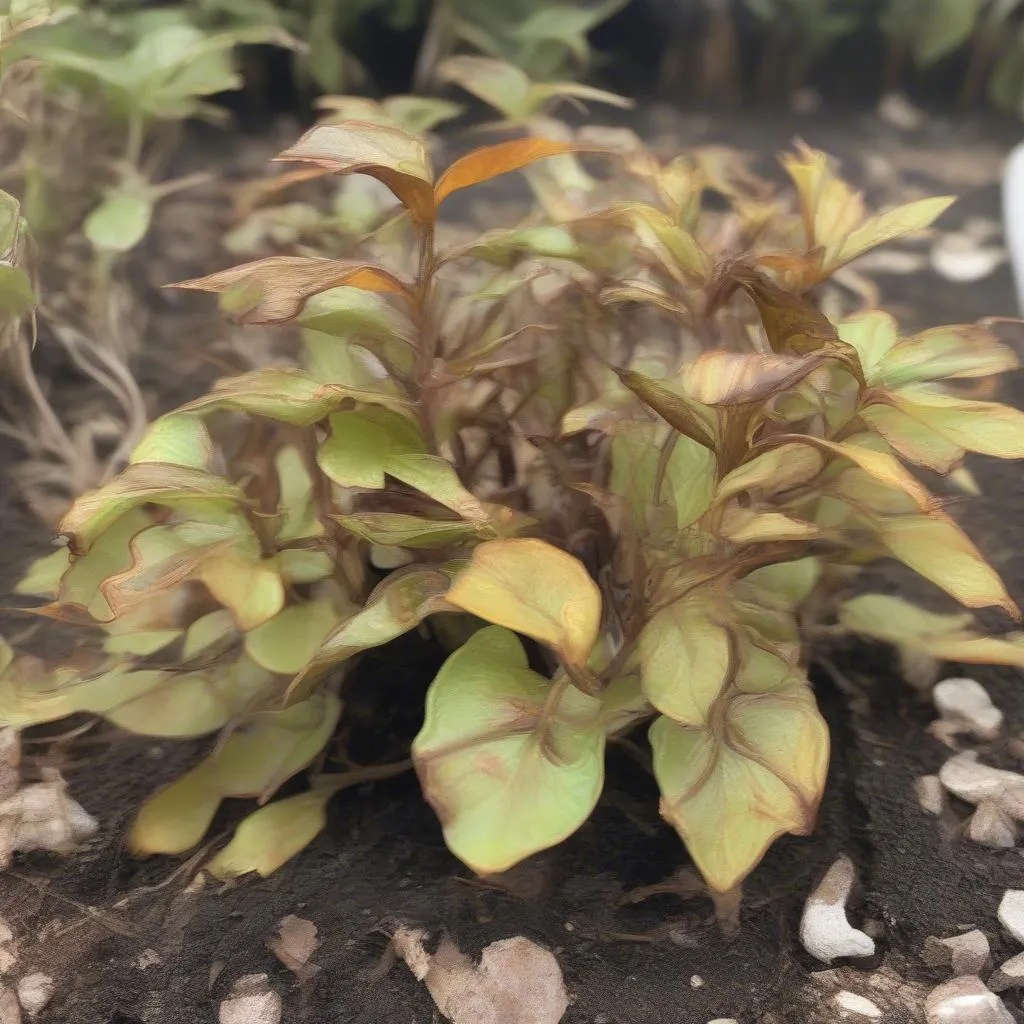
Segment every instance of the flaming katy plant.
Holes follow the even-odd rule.
[[[876,215],[808,148],[783,158],[799,202],[767,194],[713,154],[700,152],[663,164],[639,144],[588,158],[612,171],[604,179],[583,171],[577,144],[535,136],[482,147],[435,175],[422,139],[381,116],[316,126],[279,158],[299,165],[286,179],[363,174],[383,184],[404,218],[406,244],[395,244],[393,218],[380,253],[347,260],[278,254],[180,285],[218,294],[225,312],[243,324],[298,324],[303,342],[301,365],[270,365],[218,382],[209,393],[156,421],[119,478],[76,501],[60,527],[68,545],[32,567],[20,592],[50,598],[42,611],[103,629],[104,655],[47,668],[24,656],[10,657],[0,685],[0,718],[23,727],[86,711],[134,733],[170,737],[220,736],[207,757],[141,806],[129,838],[137,853],[182,853],[199,844],[223,798],[257,798],[260,804],[207,866],[217,876],[273,871],[323,828],[325,803],[340,787],[404,770],[408,762],[331,769],[322,753],[344,712],[345,668],[356,655],[418,627],[435,629],[454,650],[432,683],[411,760],[452,852],[477,873],[495,874],[573,834],[587,819],[601,794],[607,741],[645,728],[662,806],[712,890],[734,890],[778,835],[811,831],[827,770],[829,738],[806,677],[810,631],[834,625],[940,658],[1024,664],[1024,642],[976,634],[969,614],[936,617],[886,595],[841,600],[841,587],[865,563],[895,557],[969,608],[1014,606],[993,569],[904,461],[949,474],[970,450],[1008,459],[1024,456],[1024,415],[966,394],[963,387],[1016,367],[1014,355],[981,326],[940,328],[905,338],[887,313],[868,309],[834,325],[812,300],[830,274],[873,247],[928,225],[950,202],[929,199]],[[439,210],[453,193],[525,167],[540,210],[518,226],[448,243]],[[312,766],[307,791],[270,802],[282,782]],[[724,214],[704,203],[712,189],[730,201]]]

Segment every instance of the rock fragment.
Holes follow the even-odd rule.
[[[865,997],[849,991],[842,990],[835,997],[835,1001],[839,1008],[847,1013],[866,1019],[879,1019],[882,1015],[881,1009],[873,1002]]]
[[[24,977],[17,983],[17,994],[21,1007],[30,1017],[34,1017],[42,1011],[53,997],[55,990],[53,978],[43,972],[35,972]]]
[[[56,852],[69,852],[82,842],[95,834],[99,827],[98,822],[67,794],[65,782],[58,775],[47,781],[26,785],[0,804],[0,869],[6,867],[13,853],[46,850]]]
[[[926,999],[925,1010],[927,1024],[1016,1024],[1015,1020],[998,996],[989,990],[978,976],[964,976],[952,980],[934,989]]]
[[[940,681],[933,689],[933,699],[937,710],[947,726],[956,731],[969,732],[981,739],[993,739],[998,735],[1003,723],[1003,712],[994,705],[984,687],[974,679],[962,677],[954,677]]]
[[[800,940],[805,949],[818,960],[827,964],[840,957],[864,957],[874,955],[875,942],[864,932],[854,928],[847,919],[846,904],[855,880],[855,868],[849,857],[843,855],[836,860],[807,900],[800,924]]]
[[[997,968],[989,978],[987,984],[992,991],[999,992],[1024,986],[1024,952],[1008,960]]]
[[[940,939],[932,935],[926,940],[921,958],[930,966],[949,966],[955,976],[972,975],[979,975],[987,964],[990,954],[990,944],[984,933],[976,928],[965,933]]]
[[[967,835],[973,842],[995,849],[1010,849],[1015,845],[1017,838],[1016,824],[1010,814],[994,801],[982,801],[968,822]]]
[[[1010,935],[1014,937],[1018,942],[1024,943],[1024,890],[1006,890],[998,908],[997,915],[999,921]]]
[[[276,933],[266,940],[266,946],[286,967],[302,980],[312,977],[318,968],[307,963],[318,945],[316,926],[312,922],[294,915],[286,915],[278,924]]]
[[[939,778],[947,790],[959,798],[976,805],[986,801],[995,802],[1015,820],[1024,821],[1024,776],[1017,773],[994,768],[981,764],[977,759],[977,752],[966,751],[948,760],[939,771]]]
[[[943,787],[938,775],[925,775],[916,779],[914,785],[919,804],[926,812],[935,816],[941,816],[946,809],[947,805],[946,791]]]
[[[232,987],[229,997],[220,1004],[219,1013],[219,1024],[279,1024],[282,1014],[282,1001],[280,996],[270,988],[267,974],[252,974],[237,979]]]

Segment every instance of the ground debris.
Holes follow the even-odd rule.
[[[423,945],[427,934],[420,929],[400,927],[393,936],[393,947],[417,979],[425,984],[440,1012],[453,1024],[559,1024],[569,1004],[560,967],[553,954],[521,935],[489,944],[482,952],[480,963],[476,965],[448,938],[443,939],[435,955],[429,954]]]
[[[318,944],[316,926],[311,922],[293,915],[286,915],[278,924],[277,932],[266,940],[266,946],[281,962],[301,980],[306,980],[314,975],[319,968],[308,963]]]
[[[244,976],[236,980],[232,987],[229,997],[220,1004],[219,1013],[219,1024],[279,1024],[282,1013],[282,998],[270,988],[267,974],[254,974]]]
[[[998,996],[989,990],[978,976],[964,976],[940,985],[929,994],[925,1006],[927,1024],[1015,1024],[1015,1019]]]
[[[969,732],[981,739],[995,739],[1003,725],[1003,712],[994,705],[987,691],[975,679],[954,677],[938,682],[933,691],[933,700],[942,720],[939,724],[943,735],[952,735],[958,732]]]

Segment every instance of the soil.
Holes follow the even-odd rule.
[[[924,996],[946,974],[926,967],[919,954],[925,939],[976,926],[988,934],[997,963],[1018,951],[1000,932],[995,911],[1004,888],[1024,888],[1024,861],[1019,850],[993,851],[971,844],[917,806],[914,779],[937,770],[951,752],[926,730],[934,715],[928,702],[900,679],[887,649],[860,643],[829,654],[841,674],[815,670],[816,692],[833,734],[833,763],[816,833],[777,842],[747,884],[739,934],[728,938],[714,921],[710,901],[663,894],[632,905],[623,894],[664,880],[688,862],[677,836],[658,819],[654,782],[620,751],[610,754],[607,791],[592,819],[569,841],[498,880],[475,880],[445,849],[436,820],[409,775],[341,794],[331,805],[328,827],[313,844],[268,880],[189,886],[196,866],[165,857],[137,862],[121,849],[126,824],[139,799],[194,760],[201,747],[116,736],[73,746],[66,772],[73,793],[102,823],[101,834],[73,858],[27,855],[0,877],[0,911],[20,939],[20,969],[52,973],[57,993],[40,1020],[73,1024],[197,1024],[213,1020],[234,979],[263,971],[283,997],[285,1024],[386,1024],[438,1020],[427,992],[402,965],[388,965],[388,930],[400,921],[447,933],[472,955],[496,939],[522,934],[555,950],[573,998],[566,1024],[700,1024],[719,1017],[776,1024],[833,1020],[839,1013],[831,999],[841,987],[869,997],[894,1021],[922,1021]],[[963,197],[940,225],[951,230],[970,217],[998,218],[1000,162],[1020,129],[988,118],[929,120],[919,132],[899,133],[865,112],[828,110],[816,115],[699,117],[660,109],[644,111],[639,128],[666,149],[712,140],[749,150],[763,168],[796,135],[835,154],[875,202],[894,201],[914,188]],[[219,330],[208,306],[154,292],[150,334],[138,371],[160,409],[182,400],[213,370],[203,356]],[[879,937],[873,961],[822,969],[796,941],[801,907],[816,879],[843,851],[855,860],[862,884],[852,906],[853,917]],[[883,302],[909,328],[1017,314],[1008,265],[979,283],[954,285],[928,269],[909,275],[876,276]],[[1020,467],[978,459],[970,463],[985,493],[963,509],[967,529],[1004,576],[1013,597],[1024,602],[1024,551],[1016,538],[1024,488]],[[167,202],[143,269],[150,284],[191,276],[227,263],[212,240],[225,200],[211,190]],[[418,698],[439,663],[439,653],[412,638],[386,654],[369,655],[358,667],[351,705],[366,714],[399,706],[387,725],[393,735],[411,737],[417,728]],[[1002,739],[979,749],[990,763],[1021,768],[1013,740],[1024,733],[1024,693],[1018,673],[986,668],[972,671],[1008,716]],[[7,493],[0,508],[5,543],[0,552],[0,588],[8,593],[24,563],[48,547],[46,531]],[[321,940],[313,979],[299,983],[263,945],[288,913],[314,921]],[[935,595],[892,569],[874,572],[872,583],[935,602]],[[230,806],[210,834],[223,837],[243,810]],[[191,165],[210,164],[209,136],[198,136]],[[1024,405],[1024,377],[1008,384],[1004,400]],[[220,151],[214,162],[237,167],[239,151]],[[1006,1003],[1024,1021],[1018,995]]]

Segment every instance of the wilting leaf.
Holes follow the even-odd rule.
[[[707,280],[712,268],[710,257],[693,236],[656,207],[643,203],[623,203],[610,208],[613,219],[633,224],[646,248],[651,251],[671,276],[685,283],[703,282]]]
[[[731,647],[727,616],[713,599],[701,595],[678,600],[656,613],[645,625],[639,639],[643,692],[655,708],[675,721],[688,726],[702,726],[707,722],[713,705],[727,683],[732,667]]]
[[[542,159],[576,151],[580,148],[573,144],[545,138],[533,137],[506,141],[477,149],[452,163],[439,178],[434,189],[434,206],[439,207],[453,192],[522,168]]]
[[[278,160],[311,163],[323,169],[325,173],[364,173],[384,182],[407,208],[418,223],[425,224],[434,221],[435,209],[430,162],[422,140],[396,126],[356,121],[349,121],[341,125],[317,125],[304,134],[297,142],[279,155]]]
[[[199,417],[176,411],[159,418],[150,425],[142,439],[133,451],[130,459],[132,463],[149,462],[164,463],[203,470],[209,469],[213,451],[213,444],[206,426]]]
[[[720,738],[708,731],[683,728],[662,715],[652,724],[649,735],[654,757],[654,770],[662,795],[661,814],[676,828],[706,881],[714,890],[727,891],[735,888],[758,862],[772,841],[784,833],[808,834],[812,827],[825,778],[828,756],[828,732],[809,696],[771,695],[736,697],[729,706],[725,736]]]
[[[1020,362],[1015,352],[1009,347],[997,341],[988,330],[978,326],[966,325],[935,328],[901,340],[891,349],[880,368],[878,383],[886,387],[900,388],[913,384],[961,378],[983,378],[1019,368]]]
[[[211,501],[228,507],[245,503],[244,494],[235,484],[223,478],[193,467],[154,463],[136,463],[130,465],[110,483],[77,499],[60,523],[60,532],[70,538],[70,546],[73,554],[85,553],[103,532],[127,512],[149,503],[170,507],[199,499]]]
[[[123,253],[133,249],[145,237],[150,225],[153,207],[153,196],[147,192],[126,190],[111,193],[87,217],[83,226],[84,233],[94,247],[102,252]]]
[[[720,526],[721,534],[731,542],[738,545],[743,544],[808,540],[818,535],[819,529],[815,524],[795,519],[777,512],[759,512],[746,508],[733,507],[726,511]]]
[[[824,459],[818,451],[805,445],[793,444],[783,444],[742,464],[723,478],[716,489],[716,500],[721,502],[746,491],[764,495],[779,494],[808,482],[820,473],[824,465]]]
[[[393,573],[374,590],[364,607],[327,636],[304,670],[293,679],[286,692],[284,702],[290,704],[304,698],[327,670],[357,653],[385,644],[414,628],[434,611],[443,609],[442,600],[450,583],[449,575],[440,568],[416,567]]]
[[[803,604],[813,593],[821,580],[823,569],[821,558],[813,556],[761,567],[748,575],[745,580],[781,598],[794,608]]]
[[[339,622],[342,616],[329,600],[316,600],[305,604],[294,604],[284,608],[274,617],[246,634],[245,649],[254,662],[275,673],[293,675],[301,671]]]
[[[379,490],[384,487],[387,474],[422,492],[468,520],[485,523],[490,518],[478,500],[463,487],[452,465],[442,458],[429,454],[416,424],[384,408],[368,408],[363,410],[337,413],[330,417],[331,434],[318,450],[317,461],[325,473],[339,485]]]
[[[205,865],[205,870],[218,879],[227,879],[253,872],[266,878],[312,842],[327,824],[326,805],[334,791],[328,788],[314,788],[307,792],[273,802],[248,815],[238,826],[231,841]]]
[[[760,402],[794,386],[820,365],[827,357],[827,353],[817,353],[806,356],[782,355],[720,351],[708,351],[700,354],[685,367],[682,378],[685,391],[696,402],[712,406]]]
[[[521,642],[508,630],[493,626],[477,631],[466,644],[449,657],[428,690],[424,725],[413,744],[413,757],[426,799],[439,815],[448,849],[479,874],[501,873],[528,856],[561,842],[581,826],[594,808],[603,784],[604,729],[600,720],[600,702],[569,686],[545,717],[545,708],[553,683],[529,669]]]
[[[848,631],[892,643],[900,643],[915,637],[929,637],[958,632],[968,628],[974,620],[970,613],[943,614],[927,611],[895,595],[877,594],[862,594],[844,601],[839,608],[839,624]]]
[[[715,412],[704,407],[691,396],[681,395],[639,372],[631,369],[615,371],[621,382],[632,392],[674,428],[682,434],[713,450],[715,446]]]
[[[199,278],[176,283],[173,287],[221,294],[228,311],[236,322],[244,324],[272,324],[286,322],[297,317],[309,299],[316,294],[344,285],[377,292],[388,292],[409,298],[410,294],[406,286],[386,270],[371,264],[314,257],[292,256],[271,256]]]
[[[868,402],[860,409],[860,416],[905,458],[945,474],[961,462],[965,450],[1008,459],[1024,458],[1024,413],[1012,407],[998,403],[967,400],[917,387],[906,387],[897,392],[869,393]]]
[[[894,516],[883,518],[879,524],[880,539],[893,555],[920,575],[934,583],[968,608],[999,606],[1016,618],[1019,613],[998,575],[987,563],[972,542],[953,520],[941,513],[934,513],[929,516]]]
[[[221,802],[220,796],[213,784],[211,768],[207,762],[202,762],[144,803],[133,822],[129,838],[129,846],[132,852],[139,855],[154,853],[182,853],[194,847],[206,833]]]
[[[238,376],[219,379],[207,394],[181,407],[180,411],[205,413],[223,408],[265,417],[298,426],[311,426],[346,402],[380,403],[389,406],[402,406],[402,401],[379,390],[346,387],[318,382],[304,370],[291,368],[263,367]]]
[[[429,548],[469,542],[477,536],[479,530],[474,524],[460,520],[430,520],[415,516],[396,513],[364,513],[333,517],[345,529],[374,544],[387,546],[413,548]]]
[[[447,603],[488,621],[523,634],[550,646],[571,664],[581,666],[585,664],[596,641],[601,617],[601,593],[580,560],[541,540],[530,538],[512,538],[486,542],[475,548],[469,564],[458,574],[446,596]]]

